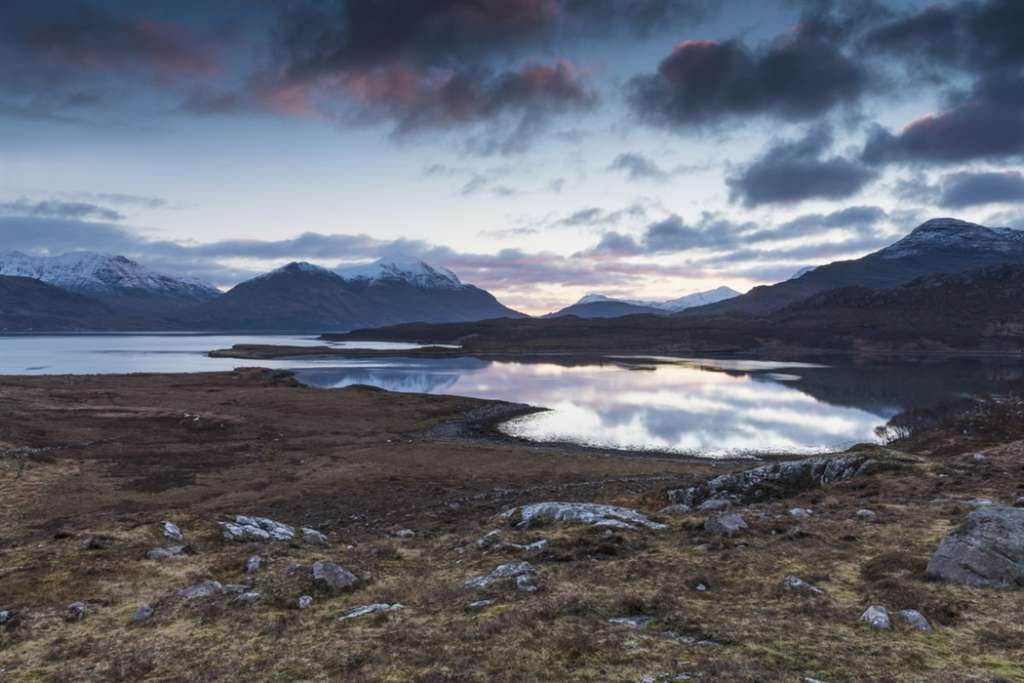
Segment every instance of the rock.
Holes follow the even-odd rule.
[[[0,627],[13,627],[16,622],[17,614],[11,610],[0,610]]]
[[[398,530],[395,534],[396,537],[403,538],[410,538],[415,536],[416,534],[412,529],[404,528]]]
[[[690,514],[694,511],[691,506],[684,504],[678,503],[669,505],[659,510],[660,514],[675,516],[682,516]]]
[[[499,515],[519,528],[527,528],[537,523],[552,522],[567,522],[626,529],[633,529],[638,526],[650,529],[666,529],[666,525],[654,522],[638,511],[622,507],[601,504],[554,502],[543,502],[513,508]]]
[[[175,541],[182,541],[183,537],[179,527],[171,521],[165,520],[161,522],[163,536]]]
[[[794,507],[789,510],[788,514],[792,517],[799,520],[804,520],[808,518],[813,514],[812,510],[806,508]]]
[[[485,534],[478,539],[477,538],[476,545],[481,549],[488,549],[500,543],[502,532],[498,528]]]
[[[837,456],[809,458],[795,461],[771,463],[738,473],[720,475],[689,488],[667,491],[668,502],[696,506],[710,499],[724,498],[743,503],[752,503],[870,474],[899,466],[896,461],[884,461],[865,453],[854,453]]]
[[[641,615],[637,616],[629,616],[612,618],[608,619],[608,623],[615,625],[623,625],[638,629],[643,629],[655,621],[655,618],[651,616]]]
[[[796,591],[822,595],[825,592],[812,584],[794,575],[791,575],[784,578],[783,585],[785,589]]]
[[[313,602],[313,598],[308,595],[304,595],[299,597],[296,603],[297,608],[301,610],[306,609],[311,606]]]
[[[879,606],[871,606],[860,616],[860,621],[867,623],[873,628],[883,630],[891,629],[891,621],[889,613],[885,607]]]
[[[234,598],[233,602],[237,604],[248,605],[256,604],[262,597],[260,593],[255,591],[246,591],[241,593]]]
[[[262,562],[261,556],[257,555],[251,555],[246,561],[244,567],[245,574],[252,574],[260,569]]]
[[[325,592],[332,593],[344,591],[353,588],[358,582],[358,578],[348,570],[334,563],[318,561],[312,565],[312,578],[314,586]]]
[[[982,463],[986,461],[987,457],[983,454],[979,452],[975,452],[972,457],[972,461],[978,463]]]
[[[996,504],[991,499],[983,498],[973,498],[965,501],[964,500],[964,504],[975,508],[980,507],[984,507],[994,505]]]
[[[500,565],[487,575],[477,577],[464,583],[464,588],[475,589],[483,589],[488,587],[494,583],[503,579],[516,579],[518,584],[518,577],[532,575],[536,572],[529,562],[511,562]]]
[[[911,609],[905,609],[898,612],[901,619],[915,629],[921,631],[931,631],[932,629],[929,622],[919,611]]]
[[[246,584],[223,584],[223,593],[230,595],[239,595],[248,591],[250,586]]]
[[[495,604],[497,600],[491,599],[483,599],[485,600],[480,600],[469,603],[466,607],[471,610],[476,610],[483,609],[490,606]]]
[[[65,619],[72,622],[84,620],[90,610],[88,604],[83,601],[77,601],[67,605],[67,613]]]
[[[856,512],[856,516],[861,519],[867,521],[873,521],[877,518],[877,514],[873,511],[869,509],[860,509]]]
[[[697,507],[698,511],[704,512],[723,511],[728,509],[733,505],[730,501],[724,498],[711,498],[704,501]]]
[[[219,582],[214,580],[206,580],[201,582],[179,590],[176,594],[186,600],[192,600],[204,598],[223,593],[224,591],[223,585]]]
[[[385,603],[376,603],[353,608],[338,616],[338,620],[347,620],[375,613],[384,612],[391,612],[403,609],[406,607],[400,603],[389,604]]]
[[[1016,500],[1013,507],[1024,508],[1024,496],[1019,496]]]
[[[289,541],[295,539],[295,528],[264,517],[253,517],[237,515],[232,522],[221,522],[222,536],[226,541],[242,542],[247,541],[267,541],[272,540]]]
[[[1024,509],[1004,506],[993,505],[978,508],[969,513],[964,523],[944,538],[927,566],[927,575],[949,582],[984,587],[1024,587]]]
[[[328,539],[324,534],[312,528],[305,527],[301,529],[303,541],[310,544],[324,546],[328,546]]]
[[[115,540],[107,536],[99,535],[85,537],[79,544],[82,549],[87,550],[99,550],[106,549],[112,546]]]
[[[155,611],[153,607],[148,603],[144,603],[135,611],[131,620],[133,624],[137,624],[146,621],[154,615]]]
[[[160,547],[152,549],[146,553],[148,559],[157,561],[167,559],[167,558],[179,555],[186,551],[187,546],[181,545],[176,545],[174,546]]]
[[[539,588],[536,583],[536,578],[535,574],[530,573],[528,574],[523,574],[516,576],[516,586],[518,590],[530,593],[536,592]]]
[[[538,552],[545,549],[549,543],[547,539],[542,538],[526,544],[509,543],[498,547],[508,548],[526,552]]]
[[[722,513],[712,516],[706,519],[704,526],[705,531],[720,536],[725,536],[730,537],[748,528],[743,516],[738,513]]]

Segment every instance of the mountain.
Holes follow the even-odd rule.
[[[163,318],[183,309],[218,297],[221,293],[217,289],[196,279],[172,277],[152,271],[125,257],[88,252],[77,252],[47,257],[34,257],[15,251],[0,253],[0,275],[32,278],[68,291],[86,295],[107,305],[114,311],[146,316],[152,318]]]
[[[434,268],[417,259],[381,260],[369,265],[331,270],[307,263],[293,263],[240,284],[218,298],[201,305],[188,312],[183,321],[187,326],[206,329],[263,330],[303,330],[318,331],[376,326],[412,322],[450,322],[502,317],[523,317],[519,313],[502,305],[489,293],[474,286],[462,283],[449,271]]]
[[[740,295],[729,287],[722,286],[712,290],[697,292],[667,301],[620,299],[594,293],[588,294],[572,305],[550,314],[545,317],[555,317],[573,315],[583,318],[605,318],[629,315],[649,314],[662,315],[678,312],[693,307],[722,301]]]
[[[897,287],[925,275],[963,272],[1008,263],[1024,263],[1024,232],[1006,228],[991,228],[951,218],[939,218],[925,222],[895,244],[858,259],[836,262],[820,266],[791,279],[774,285],[756,287],[746,294],[729,300],[686,310],[682,315],[714,315],[735,313],[765,315],[820,293],[839,288],[857,286],[873,289],[884,289]]]
[[[121,317],[105,305],[84,295],[73,293],[33,278],[14,276],[0,276],[0,332],[108,330],[123,328],[129,325],[119,325]]]

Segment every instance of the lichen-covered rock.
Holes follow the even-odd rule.
[[[358,583],[358,579],[354,574],[343,567],[334,563],[321,561],[313,562],[311,573],[314,586],[324,592],[335,593],[351,589]]]
[[[665,529],[666,525],[654,522],[645,515],[633,509],[601,504],[563,502],[542,502],[517,507],[502,513],[501,517],[520,528],[527,528],[537,524],[555,522],[577,523],[614,528],[633,529],[640,527],[651,529]]]
[[[224,593],[224,587],[220,582],[213,580],[206,580],[182,589],[177,592],[178,596],[186,600],[194,600],[208,597]]]
[[[232,522],[220,522],[223,540],[239,542],[248,541],[268,541],[272,540],[289,541],[294,539],[296,532],[294,527],[263,517],[254,517],[237,515]]]
[[[932,629],[929,622],[919,611],[911,609],[904,609],[899,612],[899,617],[913,628],[920,631],[931,631]]]
[[[720,498],[740,503],[752,503],[870,474],[900,465],[895,461],[879,459],[870,454],[862,453],[852,453],[833,457],[817,457],[794,461],[771,463],[738,473],[720,475],[689,488],[667,491],[667,502],[698,506],[710,499]]]
[[[183,536],[179,528],[175,523],[165,520],[161,522],[161,529],[164,536],[175,541],[183,541]]]
[[[339,615],[338,620],[348,620],[376,613],[385,612],[394,612],[405,608],[404,604],[398,603],[391,604],[385,603],[372,603],[374,604],[365,605],[353,608]]]
[[[529,562],[511,562],[500,565],[487,575],[480,576],[465,582],[464,587],[470,589],[483,589],[487,588],[496,582],[506,579],[513,579],[518,583],[519,577],[528,576],[532,576],[536,573],[533,567]]]
[[[738,513],[722,513],[708,517],[705,521],[704,528],[707,532],[720,536],[725,536],[730,537],[748,528],[743,516]]]
[[[873,628],[881,630],[886,630],[891,629],[891,619],[888,610],[882,606],[871,606],[860,616],[860,621],[866,623]]]
[[[1024,509],[1012,507],[992,505],[978,508],[971,512],[963,524],[944,538],[927,566],[927,575],[949,582],[984,587],[1024,587]]]

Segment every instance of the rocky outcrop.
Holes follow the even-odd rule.
[[[878,458],[868,453],[853,453],[838,456],[809,458],[801,460],[771,463],[738,473],[723,474],[686,489],[675,489],[667,492],[668,502],[696,507],[710,500],[727,500],[736,503],[752,503],[788,495],[804,490],[843,481],[899,466],[899,461]]]
[[[633,509],[609,505],[585,503],[555,502],[542,502],[516,507],[499,515],[518,528],[528,528],[537,524],[557,522],[580,523],[594,526],[627,529],[642,527],[650,529],[665,529],[666,525],[654,522],[643,514]]]
[[[474,578],[464,583],[464,588],[473,589],[485,589],[498,582],[506,580],[513,580],[519,589],[529,592],[537,590],[535,582],[536,575],[534,567],[529,562],[511,562],[500,565],[488,574]]]
[[[236,515],[233,522],[221,522],[223,540],[232,541],[267,541],[272,540],[289,541],[295,538],[296,531],[294,527],[263,517],[255,517]]]
[[[936,552],[928,563],[927,572],[929,576],[949,582],[984,587],[1024,587],[1024,508],[991,505],[978,508],[971,512],[963,524],[944,538]]]

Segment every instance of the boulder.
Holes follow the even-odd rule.
[[[72,622],[84,620],[90,610],[87,603],[83,601],[77,601],[68,605],[65,619]]]
[[[520,577],[532,577],[536,574],[533,566],[527,562],[511,562],[498,566],[488,574],[474,578],[464,583],[464,588],[473,589],[484,589],[499,581],[510,579],[515,580],[518,586]],[[533,584],[532,579],[523,579],[527,585]],[[524,591],[529,589],[520,586]]]
[[[165,520],[161,522],[162,533],[166,537],[175,541],[183,541],[183,536],[179,528],[175,523]]]
[[[236,515],[233,522],[221,522],[223,540],[239,542],[250,541],[268,541],[272,540],[289,541],[294,539],[296,532],[294,527],[263,517],[255,517]]]
[[[856,513],[857,517],[865,521],[873,521],[877,519],[877,514],[873,511],[869,509],[859,509]]]
[[[980,507],[969,513],[964,523],[942,540],[939,547],[927,565],[927,575],[948,582],[984,587],[1024,587],[1024,508],[991,505]]]
[[[932,629],[928,621],[919,611],[911,609],[904,609],[899,612],[899,617],[913,628],[920,631],[931,631]]]
[[[374,603],[353,608],[339,615],[338,620],[346,620],[361,617],[367,615],[376,613],[397,611],[406,608],[400,603],[389,604],[387,603]]]
[[[795,519],[800,520],[804,520],[809,518],[813,514],[812,510],[805,508],[797,507],[789,509],[788,514]]]
[[[255,591],[246,591],[237,595],[233,600],[234,603],[241,605],[252,605],[257,603],[262,597],[260,593]]]
[[[148,603],[144,603],[135,611],[131,620],[133,624],[137,624],[147,620],[153,616],[155,612],[154,608]]]
[[[415,536],[415,532],[411,529],[407,528],[403,528],[395,532],[395,536],[399,538],[411,538]]]
[[[888,610],[882,606],[871,606],[860,616],[860,621],[866,623],[875,629],[884,630],[891,629],[891,619]]]
[[[180,545],[154,548],[147,552],[147,557],[148,559],[157,561],[166,559],[183,553],[187,550],[187,546]]]
[[[711,499],[721,498],[740,503],[752,503],[854,478],[899,466],[897,461],[879,459],[868,453],[853,453],[830,457],[817,457],[794,461],[771,463],[738,473],[723,474],[686,489],[677,489],[666,492],[668,502],[697,506]]]
[[[313,598],[308,595],[303,595],[298,598],[296,602],[296,607],[301,610],[306,609],[311,606],[313,602]]]
[[[224,587],[220,582],[213,580],[206,580],[193,585],[179,590],[177,595],[186,600],[194,600],[208,597],[224,593]]]
[[[303,541],[313,545],[328,546],[328,539],[324,534],[317,530],[305,527],[301,529]]]
[[[715,535],[730,537],[749,527],[740,513],[721,513],[708,517],[705,521],[704,530]]]
[[[15,613],[11,610],[0,610],[0,626],[5,626],[13,623],[15,619]]]
[[[321,561],[313,562],[311,573],[314,586],[323,592],[334,593],[352,589],[358,582],[358,578],[352,573],[343,567],[334,563]]]
[[[785,578],[783,582],[783,587],[789,590],[819,595],[824,593],[823,591],[812,584],[794,575],[790,575]]]
[[[645,515],[633,509],[600,504],[562,502],[543,502],[516,507],[499,515],[519,528],[527,528],[536,524],[548,522],[563,522],[587,524],[594,526],[628,529],[643,527],[650,529],[666,529],[666,525],[654,522]]]
[[[262,564],[262,559],[260,555],[251,555],[246,561],[244,565],[244,570],[246,574],[252,574],[259,570]]]

